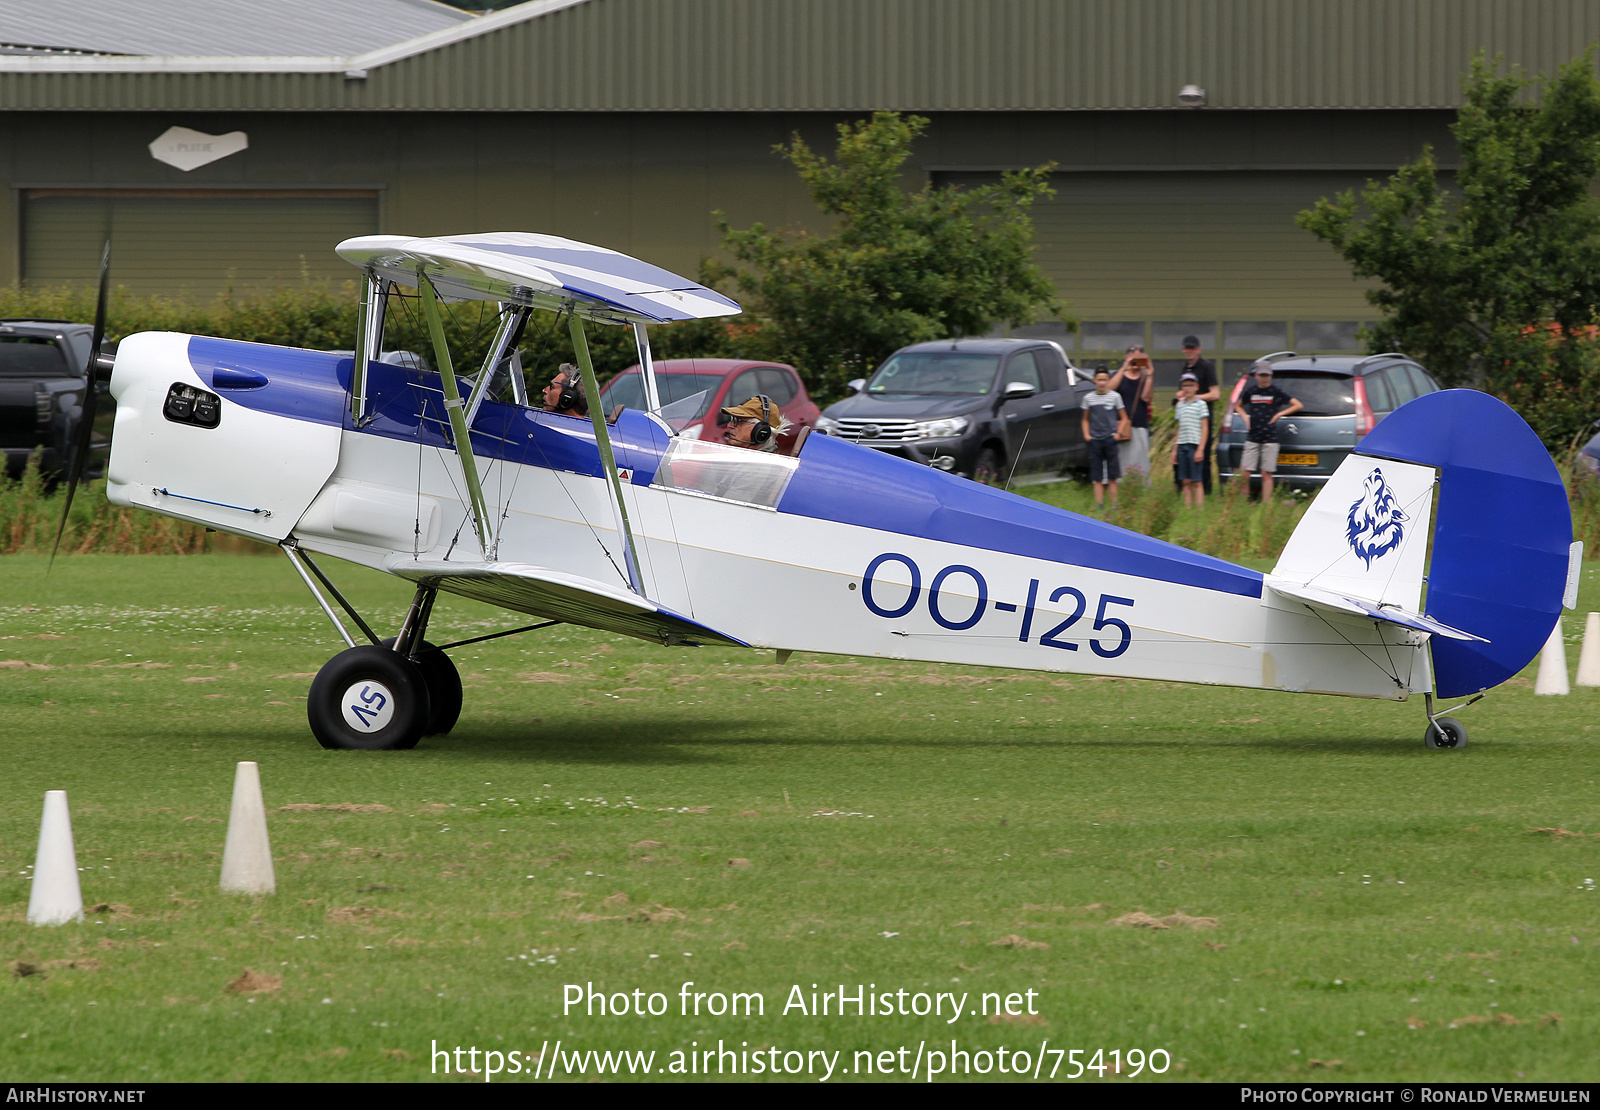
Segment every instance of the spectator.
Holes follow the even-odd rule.
[[[1255,384],[1244,389],[1235,403],[1234,410],[1247,421],[1248,431],[1240,467],[1247,480],[1254,472],[1261,475],[1261,499],[1266,502],[1271,498],[1279,450],[1277,423],[1280,418],[1301,411],[1303,404],[1273,384],[1273,369],[1270,363],[1260,360],[1254,367]]]
[[[1149,445],[1150,405],[1153,394],[1153,366],[1143,346],[1137,344],[1129,348],[1122,366],[1111,378],[1111,387],[1121,395],[1128,415],[1130,430],[1128,437],[1119,444],[1119,462],[1124,475],[1138,474],[1148,480],[1150,475]]]
[[[1183,373],[1193,373],[1197,380],[1196,399],[1206,402],[1208,418],[1212,415],[1211,402],[1217,401],[1221,396],[1214,364],[1203,357],[1199,338],[1193,334],[1183,337],[1182,346],[1185,363]],[[1206,456],[1202,463],[1202,487],[1208,495],[1211,491],[1211,473],[1210,458],[1211,442],[1209,438],[1204,444]],[[1208,419],[1208,425],[1214,433],[1218,422]],[[1174,471],[1175,484],[1181,489],[1183,484]]]
[[[1209,406],[1198,398],[1199,378],[1194,372],[1185,372],[1181,378],[1175,409],[1178,427],[1177,440],[1173,448],[1172,461],[1181,486],[1183,502],[1186,507],[1204,508],[1204,490],[1200,472],[1206,461],[1205,445],[1210,431]]]
[[[1082,402],[1082,434],[1088,448],[1090,480],[1094,488],[1094,501],[1097,508],[1103,506],[1106,490],[1109,486],[1112,509],[1116,507],[1118,496],[1118,482],[1121,473],[1117,442],[1131,429],[1122,396],[1110,388],[1110,372],[1102,368],[1094,373],[1095,391],[1084,395]]]

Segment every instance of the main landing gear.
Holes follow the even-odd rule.
[[[420,585],[396,637],[380,639],[305,552],[291,540],[281,546],[348,647],[323,665],[312,682],[307,705],[309,725],[319,744],[328,749],[400,750],[413,748],[422,737],[449,733],[457,722],[464,704],[460,673],[444,650],[560,623],[552,621],[439,646],[424,639],[436,595],[433,586]],[[319,589],[318,582],[336,600],[371,643],[357,645]]]

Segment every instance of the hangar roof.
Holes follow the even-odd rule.
[[[186,0],[49,0],[0,0],[0,52],[7,54],[60,53],[151,56],[222,55],[355,55],[454,26],[473,18],[469,13],[433,0],[211,0],[199,5]]]
[[[0,101],[8,110],[413,111],[865,111],[879,108],[924,111],[1176,110],[1179,87],[1195,83],[1206,90],[1206,109],[1452,109],[1459,105],[1462,73],[1480,49],[1533,73],[1550,72],[1600,38],[1600,4],[1589,0],[1023,0],[533,0],[373,48],[292,55],[0,56]],[[388,4],[421,18],[436,7],[417,0],[272,0],[273,10]],[[0,0],[0,10],[37,10],[37,0]],[[212,9],[252,4],[257,0],[210,0]],[[101,0],[61,0],[62,5],[101,7]]]

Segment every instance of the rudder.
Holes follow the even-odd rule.
[[[1488,642],[1465,642],[1434,637],[1431,645],[1438,696],[1467,696],[1500,684],[1516,674],[1537,656],[1560,614],[1567,585],[1573,526],[1566,491],[1554,462],[1536,434],[1518,414],[1496,398],[1476,390],[1454,389],[1421,396],[1388,416],[1358,445],[1357,455],[1434,466],[1440,471],[1438,504],[1425,610],[1429,617],[1484,638]]]

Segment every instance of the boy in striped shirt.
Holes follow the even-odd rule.
[[[1209,405],[1197,398],[1198,376],[1192,373],[1184,373],[1180,379],[1179,396],[1174,409],[1178,425],[1177,441],[1173,449],[1173,459],[1182,488],[1183,504],[1199,509],[1203,507],[1204,491],[1202,483],[1202,470],[1205,464],[1204,445],[1208,442],[1209,428]]]

